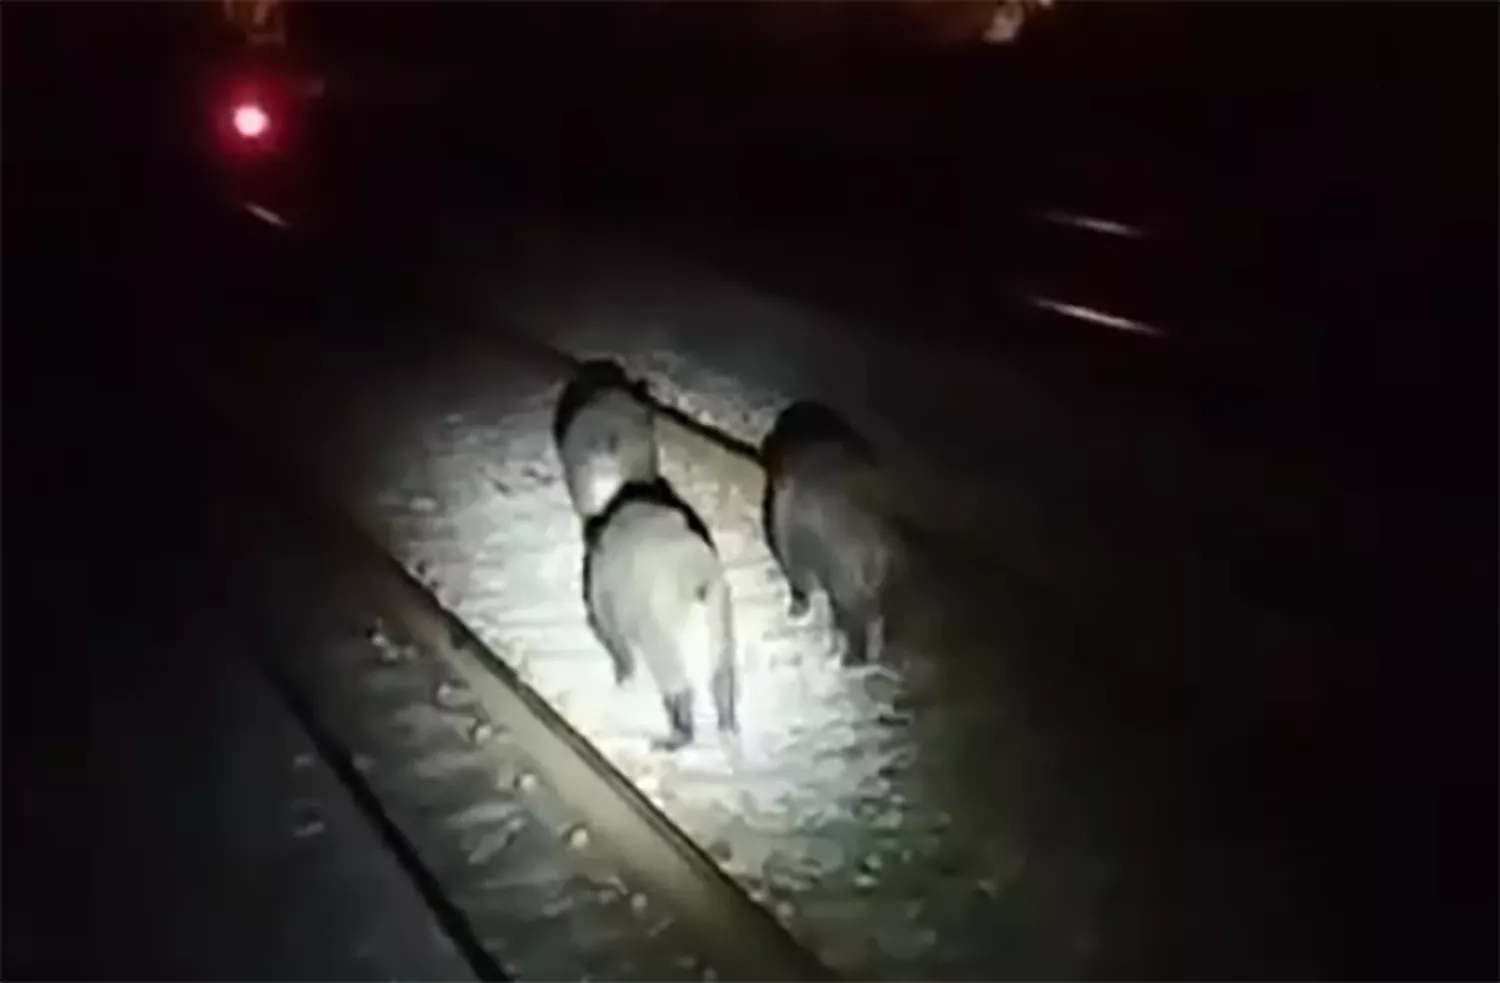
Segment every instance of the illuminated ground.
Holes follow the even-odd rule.
[[[619,695],[582,618],[579,596],[579,542],[547,441],[554,381],[503,369],[498,360],[466,356],[453,363],[468,381],[442,377],[442,395],[401,431],[381,431],[384,468],[368,499],[388,524],[390,544],[415,568],[430,570],[443,597],[632,778],[759,896],[766,898],[843,970],[933,965],[941,925],[966,942],[985,938],[953,920],[967,908],[981,919],[1002,885],[1022,872],[1010,831],[1002,826],[976,844],[947,838],[953,805],[925,790],[912,717],[917,688],[897,672],[839,672],[826,650],[826,619],[794,628],[780,615],[786,599],[752,526],[750,505],[703,463],[687,465],[669,449],[666,466],[706,517],[729,563],[745,660],[744,739],[737,759],[712,746],[669,757],[649,750],[649,739],[660,728],[659,703],[644,685]],[[974,878],[944,878],[952,897],[939,895],[925,872],[940,862],[943,869],[974,871]],[[385,411],[415,413],[390,401],[392,380],[366,390]],[[974,953],[970,966],[993,962],[993,953]]]
[[[837,969],[853,975],[1105,976],[1216,967],[1314,974],[1342,960],[1342,919],[1358,916],[1326,899],[1341,859],[1328,855],[1319,820],[1289,834],[1268,810],[1269,777],[1302,809],[1317,808],[1297,776],[1178,717],[1173,703],[1077,671],[1072,655],[1105,643],[1106,628],[1049,619],[1006,566],[986,567],[952,548],[928,548],[888,666],[855,673],[838,670],[828,651],[825,617],[794,626],[755,525],[756,470],[718,447],[669,434],[663,447],[668,473],[705,517],[729,565],[745,665],[744,738],[736,756],[709,744],[672,757],[649,750],[660,712],[647,684],[621,694],[584,623],[579,595],[580,545],[547,433],[559,375],[501,327],[517,324],[573,355],[612,354],[652,382],[662,400],[736,440],[756,441],[785,400],[808,393],[869,412],[883,390],[837,375],[841,361],[860,351],[871,378],[902,370],[891,349],[851,345],[847,331],[814,310],[779,302],[662,254],[583,238],[545,241],[545,263],[496,267],[468,302],[415,315],[448,319],[439,340],[388,358],[299,336],[287,347],[247,333],[230,357],[261,420],[326,475],[404,561],[758,898],[762,898]],[[939,532],[979,528],[984,553],[1000,541],[1041,556],[1053,542],[1032,486],[1023,479],[978,489],[1008,491],[991,528],[969,526],[977,513],[943,514]],[[922,460],[929,487],[995,479],[952,469],[955,445],[934,441]],[[1050,558],[1076,584],[1097,577],[1097,553]],[[930,368],[928,388],[905,391],[920,406],[941,405],[944,381]],[[989,389],[997,398],[1028,399],[1016,391]]]

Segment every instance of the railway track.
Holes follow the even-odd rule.
[[[504,676],[502,661],[731,875],[826,963],[849,975],[1129,975],[1161,963],[1177,925],[1192,923],[1195,949],[1173,958],[1207,966],[1233,948],[1234,918],[1199,926],[1205,884],[1223,878],[1177,861],[1147,831],[1181,821],[1166,790],[1191,763],[1163,757],[1168,722],[1151,708],[1122,718],[1097,681],[1080,680],[1055,656],[1075,639],[1038,633],[1036,611],[992,570],[957,571],[947,542],[933,547],[906,679],[838,673],[818,658],[819,626],[787,624],[754,516],[763,478],[742,438],[752,441],[779,399],[772,394],[675,371],[662,339],[631,336],[636,352],[611,352],[617,338],[544,333],[564,350],[496,335],[492,325],[395,364],[308,338],[283,349],[251,339],[239,367],[221,351],[196,363],[221,367],[213,386],[298,457],[374,540],[443,598],[440,609],[422,592],[437,639],[461,616],[499,658],[486,675]],[[751,768],[693,755],[667,762],[639,751],[644,744],[583,622],[578,596],[578,531],[557,481],[547,424],[558,383],[578,356],[620,354],[673,411],[660,431],[664,470],[712,525],[749,638]],[[463,665],[440,653],[435,664],[450,675],[407,684],[391,673],[391,714],[463,693]],[[1171,905],[1153,900],[1145,925],[1105,920],[1112,890],[1138,897],[1170,880]],[[674,944],[641,977],[725,973]],[[948,535],[969,516],[954,500],[920,498],[914,510],[946,521]],[[502,965],[520,976],[589,975],[588,965],[532,968],[517,960]],[[362,668],[330,670],[326,691],[338,695],[369,673]],[[524,919],[496,916],[495,938],[528,934]],[[273,585],[289,579],[305,561],[291,558],[262,578]],[[356,633],[368,625],[369,607],[348,613]],[[454,799],[471,805],[489,793],[478,787]],[[572,829],[561,819],[550,835],[566,842]],[[1123,741],[1139,717],[1153,728]],[[1238,894],[1269,892],[1257,878]],[[982,802],[965,781],[987,788]]]
[[[847,975],[963,974],[1003,964],[1019,975],[1097,958],[1068,940],[1086,930],[1083,887],[1058,885],[1040,865],[1023,869],[1015,858],[1027,840],[1002,820],[984,818],[922,760],[948,759],[979,743],[1015,749],[1040,739],[1070,757],[1082,754],[1014,697],[996,726],[973,700],[974,684],[952,694],[930,652],[961,658],[978,643],[1024,648],[1008,597],[989,590],[990,574],[976,578],[959,600],[949,550],[926,550],[937,589],[923,592],[910,624],[915,673],[847,674],[821,656],[827,624],[791,624],[755,516],[764,478],[747,443],[756,427],[733,428],[665,373],[631,363],[655,383],[667,417],[659,430],[664,470],[711,522],[746,630],[748,767],[727,765],[709,752],[666,761],[650,753],[583,622],[578,599],[576,526],[555,478],[547,428],[556,386],[587,347],[574,352],[494,332],[443,354],[445,392],[426,396],[421,365],[351,369],[309,344],[268,360],[266,371],[285,379],[281,392],[317,392],[336,379],[338,403],[299,410],[295,398],[266,398],[258,385],[245,391],[246,406],[303,453],[307,468],[347,461],[340,500],[361,511],[361,524],[435,588],[500,656],[762,904],[828,963]],[[1013,762],[994,773],[1013,799],[1060,810]],[[1008,663],[974,655],[968,661],[1004,678],[993,691],[1025,693]],[[996,935],[983,926],[1025,919],[1027,939]],[[941,715],[912,710],[933,699],[943,699]]]
[[[352,788],[366,787],[365,805],[480,978],[561,979],[814,979],[832,976],[766,909],[752,901],[733,881],[413,576],[366,536],[329,499],[299,499],[292,482],[269,477],[286,471],[285,463],[251,449],[244,458],[242,493],[273,509],[237,509],[216,532],[232,554],[248,558],[233,592],[258,632],[264,666],[286,693]],[[233,400],[219,400],[216,409],[256,443]],[[320,480],[294,467],[299,479]]]

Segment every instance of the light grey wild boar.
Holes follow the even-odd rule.
[[[584,596],[590,625],[611,658],[618,684],[630,681],[639,662],[645,663],[661,693],[670,731],[657,747],[674,750],[694,741],[695,694],[707,692],[712,698],[721,734],[738,732],[736,651],[730,595],[719,556],[703,522],[663,479],[625,484],[604,511],[585,522]]]
[[[653,412],[643,385],[629,378],[619,363],[608,360],[593,360],[583,363],[561,392],[554,416],[553,433],[570,499],[579,517],[584,520],[601,513],[622,486],[629,481],[649,482],[657,478],[659,463]]]
[[[790,587],[790,615],[800,617],[806,613],[813,592],[820,589],[828,596],[834,625],[842,643],[844,665],[861,665],[880,657],[885,638],[887,589],[900,556],[900,543],[884,512],[880,469],[872,448],[837,412],[822,404],[801,400],[784,409],[761,447],[761,461],[767,474],[761,516],[766,540]]]

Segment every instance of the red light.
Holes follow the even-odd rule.
[[[252,103],[245,103],[235,107],[232,116],[232,123],[236,132],[242,137],[248,139],[257,139],[264,135],[269,128],[270,122],[269,116],[259,105]]]

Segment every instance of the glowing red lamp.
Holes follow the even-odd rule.
[[[244,102],[235,106],[232,112],[231,121],[235,132],[241,137],[247,140],[258,140],[266,134],[270,127],[270,117],[259,104],[252,102]]]

